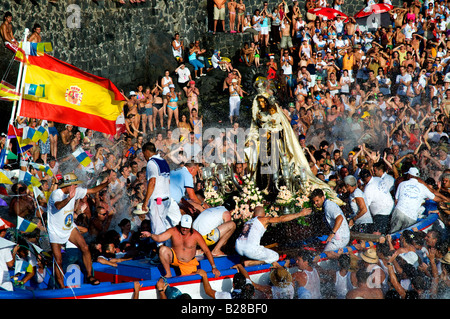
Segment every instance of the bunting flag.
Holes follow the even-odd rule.
[[[31,142],[35,142],[36,138],[35,136],[36,132],[36,131],[34,128],[27,126],[23,128],[23,133],[21,139],[17,139],[19,140],[19,144],[20,146],[24,146],[30,144]]]
[[[5,185],[1,184],[0,185],[0,195],[8,196],[8,192],[7,191]]]
[[[46,85],[42,84],[35,84],[25,83],[24,86],[24,90],[23,94],[26,95],[28,95],[34,97],[43,98],[46,96],[45,93]]]
[[[71,65],[46,54],[42,56],[28,56],[27,67],[24,78],[24,83],[35,83],[45,86],[45,97],[40,97],[27,95],[23,95],[20,111],[20,116],[42,119],[59,122],[63,119],[65,123],[113,135],[116,133],[116,120],[122,111],[125,98],[110,80],[90,74]]]
[[[19,173],[19,181],[21,181],[25,183],[28,187],[33,186],[37,186],[37,187],[41,186],[41,184],[38,178],[34,176],[30,173],[28,171],[24,171],[20,170]]]
[[[8,175],[10,175],[5,171],[0,169],[0,184],[7,184],[11,185],[13,184]]]
[[[36,163],[31,163],[32,166],[36,169],[43,172],[52,177],[53,175],[53,173],[48,164],[45,165]]]
[[[0,237],[0,249],[4,248],[13,247],[17,245],[17,244],[2,237]]]
[[[0,152],[0,168],[3,168],[6,162],[7,156],[7,151],[6,149],[2,149]]]
[[[23,128],[17,128],[10,124],[9,124],[8,128],[8,132],[7,135],[9,139],[18,137],[22,137],[23,133]]]
[[[39,126],[36,131],[34,137],[36,140],[36,141],[40,140],[44,143],[46,143],[49,135],[48,134],[48,130],[47,128],[43,126]]]
[[[16,226],[12,223],[2,218],[0,218],[0,229],[16,228],[14,227]]]
[[[79,163],[85,167],[87,167],[91,162],[91,160],[87,153],[80,147],[81,148],[76,149],[72,154],[77,160]]]
[[[31,264],[26,261],[22,260],[16,260],[14,269],[15,273],[15,274],[20,273],[28,272],[29,273],[33,271],[33,268]]]
[[[31,245],[38,255],[41,254],[47,257],[51,257],[51,255],[47,252],[46,252],[40,247],[35,244],[28,241],[28,244],[32,244]]]
[[[10,160],[17,160],[18,158],[18,156],[11,151],[7,150],[9,151],[6,151],[6,158]]]
[[[1,198],[0,199],[0,206],[7,207],[8,207],[8,203],[6,201]],[[1,230],[1,225],[0,228]]]
[[[33,232],[35,228],[36,230],[37,225],[19,216],[17,216],[17,230],[23,232]]]
[[[16,50],[15,60],[26,63],[28,60],[27,55],[30,56],[35,56],[39,57],[44,56],[46,52],[51,52],[53,51],[51,42],[42,42],[38,43],[30,42],[20,42],[17,51]]]
[[[7,82],[2,80],[0,84],[0,100],[5,101],[12,101],[19,100],[20,96],[20,94],[19,93],[15,91],[15,87]]]

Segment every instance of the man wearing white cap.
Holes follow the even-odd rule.
[[[205,241],[199,232],[192,228],[192,217],[186,213],[181,219],[180,224],[167,230],[163,234],[156,235],[146,231],[141,232],[141,237],[149,237],[157,242],[163,242],[171,240],[172,244],[172,248],[165,246],[161,246],[159,252],[160,259],[166,273],[165,277],[167,278],[172,277],[170,266],[174,266],[179,268],[181,275],[187,275],[197,272],[197,267],[199,263],[195,257],[197,245],[202,249],[206,256],[212,267],[212,271],[216,277],[220,276],[220,271],[216,268],[213,257]]]
[[[84,182],[79,180],[75,174],[70,173],[63,176],[62,184],[51,194],[48,203],[48,231],[49,239],[54,258],[57,264],[57,268],[55,275],[60,288],[64,288],[64,276],[62,270],[62,257],[61,250],[62,246],[70,242],[76,246],[81,250],[83,257],[83,261],[86,268],[88,282],[94,285],[101,283],[92,276],[92,261],[90,252],[87,244],[75,224],[73,214],[76,200],[84,198],[87,195],[97,193],[109,185],[109,178],[101,184],[89,189],[76,186]]]
[[[395,196],[396,205],[393,211],[391,221],[391,228],[390,232],[393,233],[411,226],[416,222],[421,211],[422,204],[427,198],[437,202],[448,201],[445,197],[427,186],[420,178],[420,174],[418,169],[412,166],[407,173],[407,179],[399,184]]]

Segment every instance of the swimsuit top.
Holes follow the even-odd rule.
[[[178,101],[178,97],[176,94],[174,99],[172,96],[171,99],[170,98],[169,103],[172,102],[177,102]]]

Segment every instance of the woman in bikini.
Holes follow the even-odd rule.
[[[203,125],[202,116],[199,117],[198,114],[198,110],[194,108],[193,110],[192,108],[192,114],[190,118],[190,123],[193,129],[193,131],[195,135],[195,137],[201,146],[202,129]]]
[[[184,139],[188,138],[189,134],[192,130],[192,126],[191,125],[187,120],[187,116],[184,114],[182,114],[181,117],[180,121],[178,124],[178,128],[180,132],[180,143],[181,141],[181,137],[185,138]],[[192,117],[192,114],[191,115]]]
[[[168,114],[168,118],[167,127],[169,130],[171,126],[172,117],[176,118],[175,119],[175,120],[177,127],[179,122],[178,109],[178,101],[181,94],[180,92],[175,92],[175,87],[172,83],[169,87],[170,91],[166,96],[165,103],[167,107]]]
[[[151,94],[151,90],[148,86],[143,94],[144,108],[144,112],[141,116],[142,130],[146,135],[147,129],[147,124],[151,132],[153,131],[153,95]]]
[[[238,33],[243,32],[243,30],[245,14],[246,7],[242,0],[239,0],[239,2],[236,6],[237,12],[237,31]]]
[[[189,83],[189,87],[188,87],[186,92],[187,96],[187,104],[189,109],[189,113],[191,116],[191,112],[193,108],[197,108],[198,110],[198,102],[199,90],[195,85],[195,81],[190,81]]]
[[[164,113],[164,103],[162,95],[162,89],[156,82],[155,86],[152,91],[153,99],[153,128],[156,129],[156,120],[158,114],[160,122],[161,129],[164,129],[163,125]]]
[[[232,0],[230,0],[228,3],[229,19],[230,33],[236,33],[235,27],[236,15],[236,9],[237,5],[236,1]]]
[[[169,85],[174,84],[173,81],[173,80],[170,76],[170,71],[165,69],[164,76],[161,80],[161,84],[163,100],[166,97],[170,90],[169,87]],[[167,116],[167,111],[165,107],[164,108],[164,116]]]

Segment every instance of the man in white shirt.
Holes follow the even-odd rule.
[[[390,217],[394,206],[394,201],[388,187],[387,183],[381,178],[376,176],[372,176],[369,170],[363,168],[359,175],[365,185],[364,192],[366,199],[366,204],[369,208],[373,218],[374,226],[374,231],[383,234],[388,234]]]
[[[189,136],[189,140],[187,143],[183,145],[183,151],[185,152],[187,160],[190,161],[194,161],[198,163],[202,162],[201,161],[202,149],[200,145],[196,142],[195,138],[195,134],[194,132],[190,132]]]
[[[406,40],[412,40],[412,36],[414,32],[417,32],[417,28],[414,26],[413,21],[414,20],[409,19],[406,25],[404,26],[402,31],[403,31]]]
[[[201,212],[205,209],[210,207],[208,204],[199,199],[194,189],[194,176],[198,175],[199,167],[198,163],[191,162],[187,162],[187,163],[174,170],[170,171],[170,195],[176,203],[180,204],[183,198],[196,209]]]
[[[223,206],[207,208],[196,217],[193,223],[193,228],[199,232],[203,237],[207,245],[210,246],[215,245],[214,249],[211,252],[214,257],[219,256],[223,256],[227,255],[222,250],[222,249],[236,229],[236,223],[232,220],[230,210],[234,210]],[[205,198],[199,196],[200,200]]]
[[[181,64],[178,68],[175,69],[175,72],[178,76],[178,85],[182,88],[185,93],[187,92],[187,88],[189,81],[193,80],[192,79],[190,70],[187,68],[186,68],[185,64]]]
[[[440,143],[439,142],[441,137],[449,137],[447,133],[444,132],[444,123],[441,121],[438,122],[434,125],[436,126],[430,125],[430,126],[427,131],[428,132],[427,134],[428,142]],[[434,131],[432,132],[430,132],[431,128],[432,130],[434,126]]]
[[[14,289],[11,279],[9,275],[9,268],[14,267],[15,260],[14,256],[15,256],[20,246],[13,242],[3,239],[6,235],[6,231],[9,227],[3,224],[0,228],[0,242],[2,246],[0,249],[0,288],[9,291],[13,291]]]
[[[50,244],[55,261],[57,264],[55,275],[60,288],[64,288],[64,275],[62,271],[62,256],[61,251],[62,247],[70,241],[82,251],[83,259],[87,274],[87,279],[90,284],[96,285],[101,283],[92,276],[92,261],[89,249],[84,239],[74,222],[74,208],[76,200],[84,198],[87,195],[96,193],[107,187],[110,183],[109,178],[101,184],[91,189],[82,188],[77,186],[82,183],[75,174],[70,173],[63,176],[62,184],[51,194],[48,203],[48,232]]]
[[[143,155],[147,161],[147,188],[142,208],[145,211],[149,211],[150,215],[151,227],[152,233],[158,235],[164,232],[173,225],[178,224],[181,218],[181,213],[175,209],[171,210],[172,202],[170,199],[170,168],[166,160],[160,157],[160,156],[156,151],[156,145],[148,141],[142,148]],[[165,243],[158,243],[159,247]]]
[[[406,96],[408,86],[411,84],[412,78],[410,74],[406,72],[406,68],[404,66],[400,66],[400,73],[396,78],[396,84],[398,84],[397,95],[402,96]]]
[[[340,207],[334,202],[330,200],[326,199],[325,195],[321,189],[316,189],[312,191],[310,196],[311,200],[315,207],[319,208],[323,208],[323,212],[326,220],[330,229],[330,233],[326,241],[327,243],[323,251],[328,251],[337,250],[345,247],[348,243],[350,239],[350,231],[348,223]]]
[[[433,192],[426,186],[424,182],[419,179],[420,175],[418,169],[414,167],[412,167],[407,171],[408,179],[399,184],[395,195],[396,205],[392,214],[391,223],[391,228],[390,232],[393,233],[411,226],[416,223],[421,211],[422,204],[426,199],[430,199],[439,202],[446,200],[446,198],[437,192]]]

